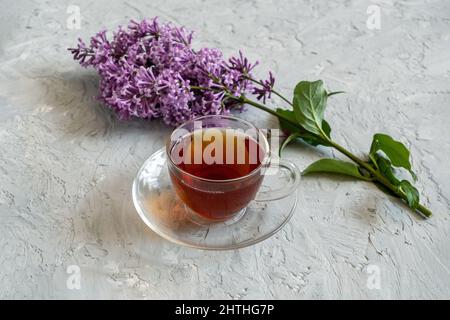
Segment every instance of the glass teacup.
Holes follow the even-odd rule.
[[[197,118],[185,123],[174,130],[166,147],[169,174],[176,193],[186,206],[191,215],[191,219],[198,223],[205,224],[215,222],[234,221],[242,217],[248,204],[253,200],[262,201],[276,200],[285,197],[295,190],[300,178],[300,173],[296,166],[291,162],[279,159],[271,150],[266,134],[247,121],[232,116],[218,115],[211,115]],[[278,189],[267,191],[260,191],[264,176],[270,174],[284,175],[286,183]]]

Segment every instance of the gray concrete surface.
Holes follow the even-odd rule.
[[[169,1],[20,1],[2,0],[0,7],[0,298],[223,298],[227,299],[280,298],[294,299],[366,298],[450,298],[450,168],[449,110],[450,92],[450,2],[444,0],[428,1]],[[113,28],[128,21],[156,15],[195,30],[198,45],[219,47],[228,55],[242,48],[251,58],[261,60],[258,72],[262,75],[271,68],[277,76],[277,84],[287,96],[298,79],[323,79],[330,90],[345,90],[347,94],[331,98],[326,114],[336,139],[357,153],[368,151],[373,132],[387,132],[410,146],[423,200],[436,214],[431,220],[423,221],[414,216],[400,203],[388,198],[371,185],[339,178],[313,177],[303,179],[300,189],[300,203],[290,223],[274,237],[257,245],[236,251],[207,252],[179,247],[158,237],[139,220],[131,201],[130,186],[137,169],[150,154],[161,146],[170,129],[157,122],[134,121],[120,122],[93,99],[98,87],[94,71],[81,69],[66,50],[80,37],[87,38],[102,27]],[[324,148],[317,150],[298,144],[288,148],[285,156],[302,168],[319,157],[337,155]],[[381,10],[380,29],[370,30],[366,24],[369,5],[378,5]],[[251,110],[242,116],[260,125],[276,126],[276,121],[262,112]],[[79,5],[82,19],[80,29],[67,28],[69,5]],[[79,269],[81,288],[73,287],[69,273]]]

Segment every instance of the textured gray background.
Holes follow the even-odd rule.
[[[104,1],[23,1],[1,0],[0,8],[0,298],[344,298],[450,298],[450,193],[449,87],[450,67],[450,1],[172,1],[164,0],[116,2]],[[277,76],[277,84],[286,95],[299,79],[323,79],[330,90],[346,90],[346,94],[331,98],[326,116],[332,125],[335,139],[357,153],[367,151],[373,132],[387,132],[410,146],[423,200],[436,214],[430,221],[423,221],[414,216],[401,204],[388,198],[371,185],[339,178],[313,177],[302,180],[299,205],[291,222],[274,237],[252,247],[230,252],[206,252],[178,247],[153,234],[139,219],[132,205],[130,188],[133,177],[144,160],[162,144],[170,129],[160,123],[142,121],[120,122],[94,100],[97,80],[93,71],[81,69],[65,49],[75,44],[78,36],[86,38],[103,27],[112,28],[133,18],[156,16],[197,30],[196,44],[222,48],[227,55],[242,49],[252,58],[262,61],[257,71],[262,75],[271,68]],[[301,168],[323,155],[334,155],[330,150],[297,145],[289,147],[285,155]],[[69,4],[80,5],[82,17],[81,30],[68,30],[66,23]],[[81,270],[81,291],[66,288],[66,267],[77,264]],[[366,8],[373,3],[381,6],[381,30],[368,30]],[[381,272],[381,290],[370,290],[367,285],[369,265],[376,265]],[[274,126],[276,122],[264,113],[252,110],[243,116],[260,125]]]

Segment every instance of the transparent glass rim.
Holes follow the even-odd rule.
[[[193,179],[204,182],[213,183],[227,183],[241,181],[252,177],[260,172],[260,170],[270,162],[270,153],[269,144],[266,137],[262,135],[264,144],[265,152],[264,158],[261,162],[260,165],[248,174],[244,176],[232,179],[227,179],[219,180],[209,179],[196,176],[178,167],[173,161],[170,155],[171,143],[171,139],[169,139],[166,144],[166,155],[169,162],[173,168],[177,171]],[[211,118],[218,118],[231,120],[235,121],[240,122],[252,128],[258,133],[259,129],[251,123],[245,120],[233,116],[225,115],[207,115],[205,116],[201,116],[188,121],[177,127],[171,132],[173,132],[185,126],[190,123],[204,119]]]

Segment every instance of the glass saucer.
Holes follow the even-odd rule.
[[[252,201],[239,219],[235,218],[231,221],[213,223],[206,225],[196,223],[190,219],[192,215],[173,190],[167,168],[167,157],[165,148],[161,148],[148,158],[139,171],[134,181],[132,191],[134,204],[142,220],[155,232],[164,238],[180,245],[209,250],[220,250],[235,249],[253,245],[270,237],[280,230],[291,218],[297,203],[297,191],[282,199],[271,201]],[[278,176],[265,176],[260,190],[265,192],[282,182]]]

